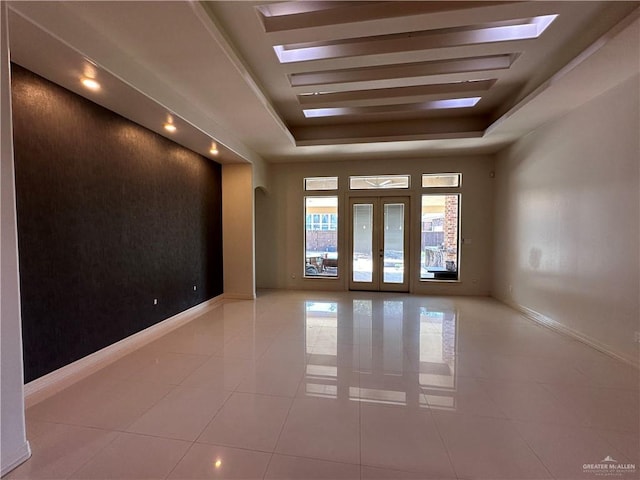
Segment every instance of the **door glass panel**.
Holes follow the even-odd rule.
[[[384,204],[384,237],[383,239],[384,251],[383,282],[388,283],[404,283],[404,204]]]
[[[354,282],[371,282],[373,279],[373,204],[355,204],[353,208],[353,250],[352,254],[353,264],[352,272]]]

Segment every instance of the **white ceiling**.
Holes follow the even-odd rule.
[[[12,61],[207,156],[212,138],[220,147],[219,162],[342,160],[361,158],[415,158],[438,155],[494,153],[544,122],[577,106],[638,71],[638,2],[401,2],[10,2],[10,42]],[[88,92],[78,82],[90,64],[103,87],[99,92]],[[340,115],[306,118],[303,109],[335,108]],[[274,47],[281,44],[285,55],[316,59],[280,63]],[[462,98],[479,98],[476,105],[459,108],[440,108]],[[179,129],[171,135],[161,128],[169,113]],[[552,15],[558,15],[546,29],[540,25]],[[525,38],[508,39],[512,33]]]

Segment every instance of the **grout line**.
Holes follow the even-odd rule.
[[[430,405],[429,405],[427,401],[427,409],[429,412],[429,416],[435,427],[436,432],[437,432],[450,464],[452,470],[456,478],[460,480],[462,478],[457,471],[453,462],[451,454],[444,437],[438,425],[438,423],[434,415],[434,412]],[[423,388],[419,388],[422,392],[426,400],[426,395]]]
[[[616,430],[611,430],[604,428],[599,428],[589,426],[591,427],[585,427],[595,432],[595,435],[606,444],[610,446],[613,450],[619,453],[626,459],[631,463],[635,463],[638,468],[638,460],[632,458],[623,451],[621,450],[608,439],[602,432],[607,431],[614,433],[623,434],[631,436],[635,434],[632,432],[623,432]]]
[[[557,478],[551,471],[550,469],[543,460],[525,438],[518,429],[515,424],[517,420],[509,419],[510,426],[515,430],[518,436],[525,444],[533,454],[548,473],[551,479],[555,479]]]
[[[81,463],[79,467],[73,470],[66,478],[69,479],[71,478],[78,472],[83,468],[99,454],[103,452],[109,446],[122,434],[119,432],[112,430],[111,433],[115,433],[112,439],[108,442],[101,448],[97,450],[94,454],[89,456],[85,461]]]
[[[196,442],[194,440],[185,451],[183,455],[180,458],[165,476],[164,479],[168,479],[178,466],[192,449]]]
[[[273,457],[276,453],[277,446],[279,442],[290,414],[291,410],[296,399],[296,397],[290,398],[290,404],[277,437],[272,451],[268,462],[263,475],[263,479],[266,476],[272,461]]]
[[[235,392],[230,392],[224,389],[223,392],[227,392],[228,394],[226,398],[217,409],[214,414],[197,436],[193,442],[196,443],[206,443],[204,442],[198,442],[206,430],[216,418],[222,410],[233,394]]]

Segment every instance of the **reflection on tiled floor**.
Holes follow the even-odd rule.
[[[34,457],[9,474],[8,478],[75,479],[201,479],[205,478],[286,479],[472,479],[599,479],[599,475],[584,468],[590,464],[618,467],[615,479],[639,478],[640,468],[638,371],[580,343],[533,324],[509,308],[487,298],[432,297],[351,292],[331,293],[264,291],[256,301],[229,301],[27,411],[27,426]]]

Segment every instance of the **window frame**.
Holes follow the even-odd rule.
[[[340,241],[339,216],[340,196],[336,190],[313,190],[303,195],[303,258],[302,279],[313,279],[336,280],[340,278],[339,249]],[[312,266],[317,269],[318,267],[317,260],[315,264],[308,262],[309,259],[307,245],[307,236],[309,231],[326,232],[333,232],[335,235],[335,252],[326,251],[327,257],[329,253],[335,253],[336,257],[335,264],[336,271],[335,275],[322,275],[318,273],[314,274],[307,274],[308,267]],[[328,198],[335,199],[335,212],[325,213],[307,213],[307,201],[312,198]],[[307,223],[307,218],[311,216],[311,224]],[[323,216],[327,216],[327,222],[323,222]],[[313,221],[314,216],[318,217],[318,222]],[[312,229],[307,228],[309,225],[317,227]],[[320,257],[316,255],[316,259]]]
[[[339,176],[317,176],[313,177],[303,177],[303,191],[308,192],[330,192],[337,191],[339,187]],[[335,187],[331,188],[308,188],[308,181],[321,180],[330,181],[328,180],[335,179]]]
[[[410,190],[411,186],[412,174],[381,174],[377,175],[348,175],[348,190],[352,192],[361,192],[399,190],[402,191]],[[380,186],[371,186],[371,188],[355,188],[352,184],[353,180],[361,179],[374,178],[377,177],[386,177],[407,178],[407,186],[394,186],[390,187]]]
[[[441,173],[422,173],[420,176],[420,184],[422,189],[428,189],[432,188],[443,189],[449,188],[450,189],[459,189],[462,185],[462,172],[443,172]],[[452,176],[454,175],[457,177],[458,181],[457,185],[431,185],[425,186],[424,181],[425,177],[439,177]]]
[[[461,246],[463,241],[461,228],[462,222],[462,193],[459,187],[448,187],[451,191],[442,193],[441,189],[446,187],[422,187],[420,191],[420,206],[418,248],[419,253],[418,258],[418,282],[431,283],[437,282],[446,283],[461,283],[461,259],[462,255]],[[424,196],[440,196],[445,197],[449,195],[452,196],[457,196],[458,200],[457,209],[457,220],[456,231],[457,235],[456,242],[456,278],[422,278],[422,253],[423,249],[422,240],[423,228],[422,205]]]

